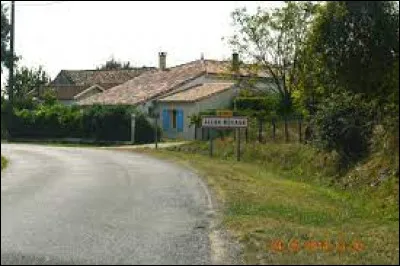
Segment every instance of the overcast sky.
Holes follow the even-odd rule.
[[[16,37],[15,41],[16,53],[24,57],[19,65],[25,65],[31,67],[42,65],[52,78],[62,69],[92,69],[114,56],[116,60],[130,61],[133,66],[158,66],[158,51],[167,51],[167,65],[171,66],[198,59],[203,52],[208,59],[222,59],[230,57],[231,53],[228,47],[220,38],[229,35],[232,31],[230,14],[235,8],[246,6],[250,10],[255,10],[258,5],[272,7],[282,4],[280,2],[257,1],[249,2],[242,1],[210,2],[99,2],[39,1],[16,1]]]

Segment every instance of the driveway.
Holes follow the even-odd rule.
[[[1,264],[209,264],[213,262],[209,235],[210,231],[212,208],[209,194],[198,177],[189,171],[172,164],[132,152],[81,148],[73,148],[18,144],[1,144],[1,153],[9,159],[10,163],[1,176]]]

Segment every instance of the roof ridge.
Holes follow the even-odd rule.
[[[69,72],[85,72],[92,71],[97,72],[116,71],[114,72],[121,71],[134,71],[144,69],[156,69],[156,67],[136,67],[138,68],[130,69],[63,69],[60,71]]]

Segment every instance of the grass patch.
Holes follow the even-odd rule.
[[[1,169],[2,171],[5,167],[6,169],[6,167],[8,163],[8,161],[5,157],[1,156]]]
[[[252,144],[245,145],[244,149],[248,149],[243,156],[243,162],[235,162],[232,143],[216,142],[215,158],[208,158],[208,143],[196,143],[172,148],[168,150],[154,150],[146,149],[140,151],[162,158],[176,161],[181,164],[194,167],[205,179],[221,204],[225,225],[244,245],[244,255],[246,263],[253,264],[399,264],[399,227],[398,204],[387,200],[385,208],[381,206],[383,200],[367,196],[367,190],[355,189],[343,189],[340,181],[335,181],[335,156],[331,154],[323,154],[310,148],[295,144],[285,145],[268,144],[264,149],[256,147],[251,151]],[[388,190],[382,187],[386,194]]]

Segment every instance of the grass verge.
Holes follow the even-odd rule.
[[[1,156],[1,169],[2,171],[5,167],[6,169],[6,167],[8,163],[8,161],[5,157]]]
[[[223,223],[240,240],[244,247],[244,258],[247,264],[399,264],[399,227],[398,204],[387,200],[385,208],[381,208],[382,201],[366,196],[366,192],[361,190],[344,190],[335,185],[327,186],[333,182],[324,183],[322,179],[332,172],[328,164],[322,165],[328,159],[316,158],[315,151],[301,148],[296,145],[288,146],[282,145],[274,147],[262,158],[262,151],[257,157],[248,152],[240,163],[230,159],[229,151],[221,148],[214,158],[209,158],[205,147],[206,143],[200,143],[187,146],[197,152],[189,152],[183,147],[176,147],[171,150],[140,150],[145,153],[193,167],[203,176],[222,204]],[[316,175],[311,165],[305,165],[307,161],[321,161],[320,174]],[[281,152],[274,153],[274,148]],[[217,147],[224,144],[216,143]]]

